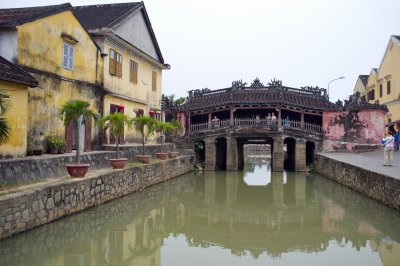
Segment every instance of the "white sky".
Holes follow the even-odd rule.
[[[205,88],[214,89],[230,87],[232,81],[242,79],[249,84],[257,77],[265,84],[275,77],[283,81],[284,86],[298,87],[309,85],[327,88],[328,81],[343,75],[347,78],[332,82],[330,86],[331,100],[344,99],[352,93],[358,75],[370,73],[371,68],[378,68],[383,57],[390,35],[400,35],[400,0],[250,0],[244,1],[228,0],[144,0],[145,5],[166,63],[170,64],[172,69],[163,73],[163,93],[186,97],[188,90]],[[57,4],[67,2],[67,0],[0,0],[0,8],[18,7]],[[71,0],[71,5],[81,5],[128,2],[123,0]]]

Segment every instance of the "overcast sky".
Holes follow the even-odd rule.
[[[309,85],[327,88],[329,81],[340,76],[345,76],[345,79],[335,81],[330,84],[331,101],[347,98],[352,92],[358,75],[370,73],[371,68],[378,68],[383,57],[390,35],[400,35],[400,0],[249,0],[245,1],[227,0],[144,0],[145,5],[166,63],[170,64],[172,69],[163,73],[163,93],[186,97],[188,90],[205,88],[216,89],[230,87],[232,81],[242,79],[250,84],[253,79],[257,77],[265,84],[273,78],[280,79],[285,86],[296,87]],[[57,4],[67,2],[66,0],[20,0],[8,1],[1,0],[0,8],[32,6]],[[81,5],[128,2],[123,0],[72,0],[71,5]]]

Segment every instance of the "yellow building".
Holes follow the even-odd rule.
[[[353,92],[355,93],[353,94],[359,93],[361,97],[362,96],[365,96],[366,90],[366,88],[368,80],[369,75],[359,75],[359,78],[358,76]]]
[[[66,101],[72,99],[79,99],[89,101],[92,108],[100,112],[103,102],[102,84],[103,76],[103,60],[100,49],[78,19],[72,6],[68,3],[61,5],[7,9],[0,9],[0,55],[15,64],[16,64],[35,77],[38,81],[38,87],[28,89],[28,110],[27,129],[31,144],[37,145],[31,149],[39,149],[46,150],[46,137],[53,135],[66,136],[67,142],[67,150],[71,150],[76,145],[74,135],[78,129],[86,135],[81,146],[90,151],[93,145],[99,144],[98,131],[94,125],[78,126],[72,124],[66,129],[58,116],[58,108]],[[18,100],[14,106],[24,105],[22,101]]]
[[[386,117],[386,123],[389,128],[400,129],[400,36],[391,36],[382,60],[378,69],[372,69],[367,82],[366,90],[367,100],[372,103],[377,103],[386,105],[388,107],[389,111]]]
[[[143,2],[132,3],[112,4],[75,7],[76,13],[106,56],[104,60],[104,87],[105,93],[103,105],[103,114],[106,115],[115,112],[122,112],[131,117],[142,114],[156,117],[160,120],[161,116],[162,74],[162,70],[169,69],[169,65],[165,63],[159,47]],[[137,131],[125,129],[124,140],[128,143],[141,139]]]
[[[8,96],[12,106],[4,116],[11,129],[9,140],[4,144],[0,146],[0,158],[12,158],[25,156],[27,151],[27,144],[28,104],[28,87],[36,87],[38,83],[36,79],[20,68],[0,56],[0,91],[4,91]],[[1,110],[0,111],[0,115],[2,115]]]

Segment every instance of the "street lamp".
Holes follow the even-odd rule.
[[[332,82],[340,79],[344,79],[345,77],[346,76],[342,76],[337,78],[336,78],[330,81],[329,82],[327,88],[328,98],[329,96],[329,87]]]

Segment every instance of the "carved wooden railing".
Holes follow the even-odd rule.
[[[272,130],[278,130],[278,121],[276,120],[265,119],[249,118],[235,118],[233,122],[233,126],[261,126],[268,127]],[[281,127],[286,128],[292,128],[307,131],[311,131],[321,133],[322,131],[322,126],[320,125],[307,122],[302,123],[301,121],[295,120],[281,120]],[[196,132],[208,130],[212,130],[222,128],[226,128],[230,127],[230,119],[220,120],[220,121],[211,123],[211,128],[209,127],[209,123],[205,122],[193,124],[190,125],[190,132]]]

